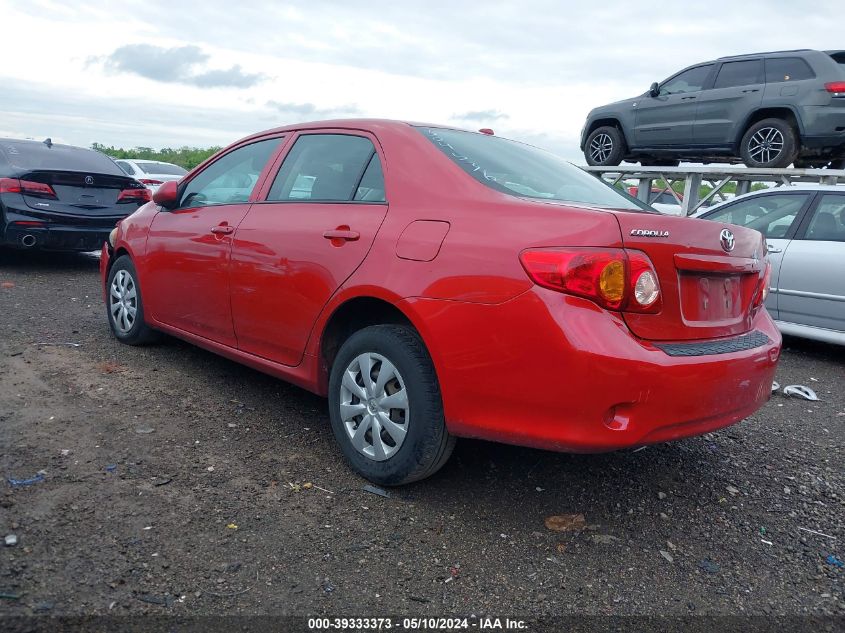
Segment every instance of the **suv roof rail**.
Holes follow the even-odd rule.
[[[794,49],[790,50],[786,50],[770,51],[737,55],[727,56],[721,57],[717,60],[733,59],[749,57],[756,57],[765,55],[769,55],[787,53],[791,53],[810,52],[815,49]]]

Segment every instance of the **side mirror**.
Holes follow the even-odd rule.
[[[659,96],[660,90],[659,92],[659,87],[657,82],[653,82],[655,83],[652,83],[649,89],[649,95],[653,98]]]
[[[153,201],[158,205],[168,209],[174,208],[178,203],[178,185],[177,181],[167,181],[160,186],[153,195]]]

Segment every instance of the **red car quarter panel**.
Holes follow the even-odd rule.
[[[102,249],[101,272],[109,322],[116,339],[128,344],[148,343],[161,330],[327,397],[331,429],[348,464],[367,479],[385,485],[406,484],[432,475],[446,462],[457,437],[473,437],[563,451],[598,452],[673,440],[719,429],[746,418],[768,400],[782,340],[764,306],[772,271],[760,233],[737,226],[657,214],[631,196],[537,148],[485,134],[392,121],[352,120],[289,126],[254,135],[225,149],[175,183],[163,183],[150,202],[121,222]]]

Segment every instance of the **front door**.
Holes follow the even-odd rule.
[[[778,285],[779,297],[779,320],[814,327],[845,331],[845,237],[845,194],[825,193],[818,196],[818,204],[784,253]]]
[[[696,115],[697,101],[712,69],[712,63],[688,69],[667,80],[660,86],[658,95],[654,97],[646,95],[637,103],[633,145],[637,147],[667,147],[677,145],[690,145],[693,140],[693,127]]]
[[[241,146],[220,157],[180,187],[180,204],[171,211],[163,210],[153,218],[148,239],[143,288],[147,305],[155,319],[163,323],[217,342],[235,347],[229,295],[229,267],[233,232],[248,211],[250,198],[266,164],[281,141],[278,137]]]
[[[255,203],[236,231],[232,251],[231,302],[236,336],[241,350],[287,365],[299,365],[315,320],[332,295],[363,261],[387,212],[382,163],[374,138],[365,135],[339,131],[335,133],[301,134],[293,143],[264,199]]]

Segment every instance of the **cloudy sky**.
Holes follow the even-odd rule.
[[[0,66],[0,136],[46,138],[85,146],[95,142],[124,147],[166,147],[225,145],[251,132],[295,122],[338,117],[381,117],[449,124],[470,129],[493,127],[496,133],[539,145],[579,162],[578,136],[586,114],[593,106],[643,93],[650,84],[689,64],[724,55],[791,48],[844,49],[841,0],[712,1],[687,8],[688,2],[528,0],[495,1],[413,0],[292,1],[144,0],[57,2],[50,0],[2,0],[4,62]]]

